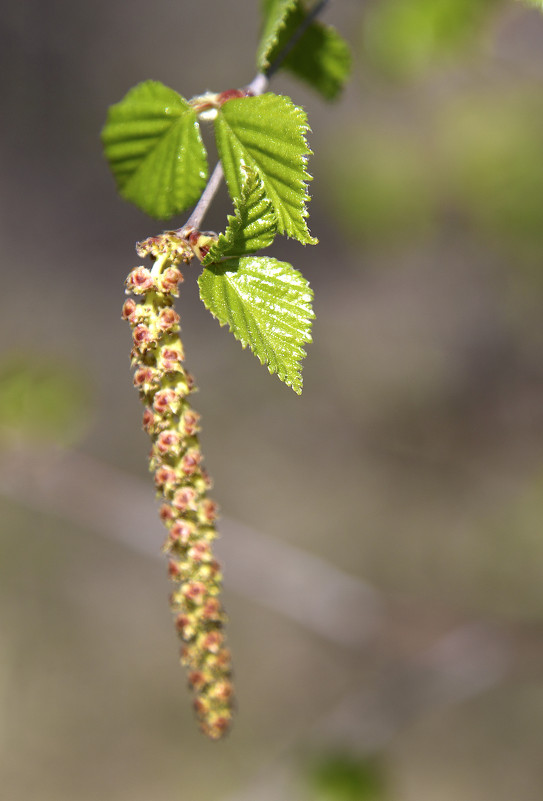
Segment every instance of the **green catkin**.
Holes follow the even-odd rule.
[[[133,333],[132,365],[135,369],[134,383],[145,406],[143,425],[152,440],[150,468],[154,473],[157,491],[162,500],[160,516],[168,532],[163,549],[167,556],[169,577],[176,585],[170,597],[170,604],[179,636],[183,642],[181,660],[188,670],[189,682],[195,694],[194,706],[202,729],[211,739],[218,739],[229,729],[232,716],[233,694],[230,653],[225,646],[223,629],[226,618],[220,599],[221,577],[220,568],[212,553],[211,544],[216,536],[217,506],[207,495],[212,483],[203,467],[199,439],[199,415],[191,408],[188,397],[195,388],[192,377],[183,367],[184,354],[179,335],[179,316],[172,307],[183,277],[178,267],[180,262],[189,263],[195,252],[186,241],[172,233],[146,240],[138,246],[138,255],[155,258],[153,269],[137,266],[126,279],[127,293],[138,296],[138,303],[132,297],[124,302],[122,317],[130,322]]]

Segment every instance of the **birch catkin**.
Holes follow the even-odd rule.
[[[192,409],[188,399],[195,386],[192,378],[183,366],[184,354],[180,336],[179,316],[172,306],[183,278],[178,264],[191,261],[195,251],[186,241],[172,233],[146,240],[138,246],[138,255],[154,257],[154,268],[136,267],[126,279],[127,293],[137,296],[124,301],[122,317],[130,322],[133,333],[132,364],[135,369],[134,383],[145,406],[143,425],[152,440],[150,463],[158,493],[161,498],[160,517],[168,532],[163,549],[168,558],[168,574],[176,586],[169,599],[178,633],[183,642],[181,660],[188,670],[189,682],[195,694],[194,706],[202,729],[211,739],[219,739],[231,724],[233,695],[230,654],[225,645],[223,629],[226,618],[220,599],[221,570],[212,553],[212,543],[216,536],[217,506],[207,495],[212,483],[204,468],[198,435],[199,415]]]

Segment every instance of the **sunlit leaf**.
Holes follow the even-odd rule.
[[[280,32],[286,24],[289,14],[296,6],[297,0],[266,0],[262,3],[263,17],[263,23],[260,41],[257,51],[257,68],[263,72],[270,65],[269,55],[277,43]]]
[[[271,203],[265,195],[262,183],[254,171],[248,169],[245,181],[242,186],[241,198],[235,199],[235,216],[228,215],[228,227],[224,233],[220,235],[218,241],[211,249],[203,262],[204,267],[222,259],[239,257],[267,247],[272,243],[277,231],[277,224]]]
[[[257,97],[250,97],[229,101],[223,105],[215,121],[215,129],[217,145],[229,190],[233,198],[240,197],[246,167],[253,169],[262,182],[266,195],[272,203],[277,220],[279,232],[295,238],[304,243],[314,244],[316,240],[309,233],[305,219],[307,215],[306,204],[309,198],[306,183],[311,178],[306,170],[306,160],[310,152],[305,137],[308,127],[306,115],[302,109],[294,105],[289,98],[268,93]]]
[[[192,205],[198,200],[207,178],[206,154],[200,135],[196,114],[186,100],[173,90],[156,81],[147,81],[136,86],[118,103],[110,107],[102,138],[105,154],[115,177],[120,194],[153,217],[166,219]]]
[[[223,325],[227,325],[244,347],[248,344],[262,363],[267,363],[270,373],[277,373],[278,377],[300,394],[302,389],[301,360],[305,355],[304,344],[311,341],[311,321],[314,316],[311,305],[313,293],[304,277],[289,264],[271,258],[254,256],[230,260],[205,268],[199,278],[200,296],[206,307]]]

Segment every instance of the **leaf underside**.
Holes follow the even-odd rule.
[[[199,278],[200,296],[205,306],[222,325],[227,325],[243,347],[249,346],[262,363],[267,363],[270,373],[275,373],[298,394],[302,392],[301,359],[306,355],[302,345],[311,341],[311,321],[314,316],[311,305],[313,293],[304,277],[289,264],[272,258],[251,256],[230,260],[205,268]]]
[[[201,139],[196,114],[186,100],[173,90],[156,81],[147,81],[137,85],[118,103],[110,107],[102,138],[105,154],[114,175],[120,195],[151,216],[160,219],[167,219],[192,205],[198,200],[207,178],[206,152]]]
[[[308,128],[306,114],[302,109],[294,105],[289,98],[268,93],[260,96],[237,99],[224,104],[215,121],[216,142],[230,193],[234,199],[240,197],[247,167],[255,172],[262,182],[265,193],[271,202],[275,213],[279,232],[295,238],[305,244],[313,244],[317,241],[310,235],[305,219],[307,215],[306,204],[309,199],[305,182],[311,179],[306,170],[306,160],[310,152],[305,137]]]
[[[333,27],[315,21],[310,24],[285,58],[282,65],[329,100],[337,99],[351,71],[351,54],[346,42]],[[265,19],[258,56],[258,68],[264,72],[281,53],[291,38],[300,27],[307,14],[303,4],[300,0],[290,0],[279,3],[275,0],[267,0],[264,5]]]

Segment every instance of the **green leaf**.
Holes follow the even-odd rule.
[[[313,21],[286,57],[282,66],[303,80],[330,101],[338,97],[349,75],[351,67],[351,55],[348,45],[333,27]],[[298,0],[288,8],[281,27],[277,31],[274,43],[267,51],[263,63],[258,66],[264,70],[276,59],[307,16],[302,3]]]
[[[196,114],[186,100],[173,90],[156,81],[147,81],[132,88],[120,102],[110,107],[102,138],[105,154],[115,177],[119,193],[151,216],[161,219],[166,219],[192,205],[198,200],[207,178],[206,152],[201,139]]]
[[[543,10],[543,0],[523,0],[525,4],[527,4]]]
[[[277,218],[279,232],[298,239],[303,243],[315,244],[317,240],[311,237],[306,224],[307,211],[305,205],[309,198],[305,181],[312,179],[306,171],[306,160],[310,152],[305,137],[308,126],[305,111],[293,104],[289,98],[268,93],[257,97],[248,97],[229,101],[222,106],[215,121],[215,132],[218,149],[230,193],[234,199],[240,197],[246,167],[253,169],[262,181],[266,195],[270,200]]]
[[[264,0],[263,5],[264,20],[259,45],[257,49],[257,67],[260,71],[264,71],[270,64],[270,53],[277,43],[279,34],[286,24],[289,14],[296,6],[297,0]]]
[[[236,258],[267,247],[272,243],[277,232],[277,222],[271,203],[265,194],[262,183],[255,171],[248,168],[245,181],[242,186],[241,197],[235,200],[235,216],[228,215],[228,226],[224,234],[220,234],[217,242],[212,247],[203,262],[204,267],[225,258]]]
[[[289,264],[271,258],[254,256],[234,259],[205,268],[199,278],[200,296],[205,306],[222,325],[227,325],[244,348],[248,344],[262,363],[267,363],[270,373],[277,373],[279,378],[294,389],[297,394],[301,394],[302,384],[300,360],[306,355],[302,345],[311,341],[310,328],[314,316],[311,305],[313,293],[304,277]]]

